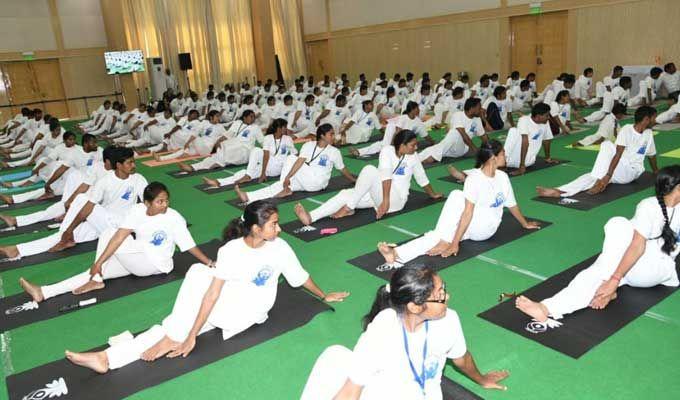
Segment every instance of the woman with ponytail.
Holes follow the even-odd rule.
[[[208,185],[215,188],[222,186],[245,183],[249,182],[254,179],[258,179],[259,184],[265,182],[268,177],[276,177],[280,175],[286,160],[289,155],[296,155],[297,151],[290,136],[285,134],[287,123],[285,119],[278,118],[274,120],[268,128],[264,138],[262,148],[254,147],[250,152],[248,163],[246,169],[238,171],[231,176],[220,179],[211,179],[204,176],[203,181]]]
[[[506,173],[499,169],[505,167],[505,154],[502,144],[495,139],[482,144],[478,152],[475,168],[464,172],[457,171],[453,166],[449,168],[453,176],[464,182],[463,190],[454,190],[449,195],[434,229],[398,247],[382,242],[377,245],[385,260],[384,268],[397,268],[422,255],[447,257],[458,254],[461,240],[486,241],[495,234],[502,221],[504,207],[508,208],[510,212],[520,225],[526,229],[540,229],[539,223],[526,220],[516,202],[513,189]]]
[[[484,388],[507,390],[500,382],[510,374],[506,371],[494,371],[484,374],[479,371],[472,356],[468,351],[459,318],[456,312],[447,307],[449,297],[445,283],[430,267],[406,267],[394,271],[389,284],[380,287],[370,311],[363,319],[364,330],[353,351],[341,346],[331,346],[322,353],[313,368],[300,400],[399,399],[422,399],[433,400],[442,398],[441,383],[442,372],[448,359],[452,359],[455,366],[468,377]]]
[[[432,199],[437,199],[443,196],[439,193],[435,193],[430,184],[424,169],[416,154],[417,146],[417,137],[412,131],[403,130],[395,135],[393,145],[383,148],[380,154],[378,167],[369,164],[363,168],[358,177],[354,188],[343,190],[311,212],[307,212],[301,203],[296,204],[295,211],[298,218],[304,225],[308,226],[322,218],[331,217],[335,219],[344,217],[354,214],[355,209],[372,208],[376,210],[376,219],[381,219],[384,215],[402,210],[406,204],[410,192],[411,178],[414,177],[416,181]]]
[[[171,358],[188,356],[194,347],[198,335],[217,328],[222,329],[222,337],[226,340],[256,324],[264,324],[276,298],[279,277],[282,273],[292,287],[303,287],[326,302],[342,301],[350,294],[346,292],[326,293],[319,288],[302,266],[290,246],[278,236],[280,232],[278,210],[273,204],[265,201],[257,201],[247,206],[242,217],[232,220],[224,231],[225,244],[219,249],[214,269],[202,263],[191,266],[179,290],[172,312],[161,323],[131,339],[120,342],[104,351],[85,353],[66,352],[66,357],[72,362],[100,373],[123,367],[139,359],[150,362],[165,356]]]
[[[655,196],[644,199],[638,204],[634,217],[630,220],[623,217],[612,217],[604,227],[605,234],[602,252],[594,263],[588,268],[582,271],[563,289],[550,298],[535,302],[524,296],[519,296],[516,301],[516,307],[539,322],[545,322],[548,318],[559,319],[565,315],[587,307],[602,309],[617,297],[617,288],[623,285],[644,288],[660,285],[676,287],[680,284],[677,276],[675,259],[680,251],[678,244],[680,228],[680,165],[673,165],[661,169],[657,174],[655,186]]]

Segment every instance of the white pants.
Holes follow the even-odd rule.
[[[248,160],[251,147],[241,143],[235,142],[231,142],[231,140],[222,143],[219,149],[211,156],[199,162],[192,165],[193,169],[197,171],[212,168],[216,166],[223,167],[227,165],[240,165],[245,164]]]
[[[609,112],[602,110],[598,110],[589,115],[584,118],[586,121],[590,123],[599,121],[603,119]]]
[[[521,159],[522,137],[517,128],[510,128],[508,132],[504,147],[506,155],[506,166],[510,168],[519,168]],[[528,146],[525,162],[525,167],[530,167],[535,163],[537,154],[531,154],[531,147],[529,142],[529,147]],[[528,138],[529,141],[532,139]]]
[[[430,157],[439,162],[445,157],[461,157],[469,151],[469,148],[456,128],[452,128],[443,139],[438,143],[428,147],[419,152],[418,155],[421,162]]]
[[[373,129],[368,127],[358,126],[355,124],[346,131],[346,142],[349,144],[355,144],[364,143],[368,141],[372,133]]]
[[[103,264],[101,272],[101,280],[108,280],[130,275],[140,276],[141,277],[159,274],[163,273],[153,263],[145,253],[141,242],[128,236],[112,256]],[[89,269],[72,277],[51,285],[41,287],[45,300],[62,294],[68,293],[85,284],[91,279],[90,272]],[[117,230],[111,229],[101,235],[98,241],[95,260],[99,259]]]
[[[547,308],[551,317],[557,319],[581,309],[588,307],[597,290],[604,281],[608,280],[615,271],[633,238],[634,228],[630,221],[622,217],[612,217],[604,227],[605,235],[602,252],[592,265],[575,276],[568,286],[550,298],[541,301]],[[663,253],[653,241],[649,241],[646,250],[620,282],[618,286],[625,285],[645,288],[660,285],[675,287],[679,285],[675,269],[675,261]]]
[[[210,139],[202,137],[198,137],[193,141],[191,143],[187,149],[182,148],[173,153],[161,156],[160,159],[163,161],[179,158],[185,155],[194,156],[209,156],[213,146],[214,142]]]
[[[438,219],[435,229],[427,232],[422,236],[412,240],[400,246],[395,249],[398,256],[398,262],[404,264],[420,256],[425,254],[434,247],[441,241],[451,243],[459,226],[460,220],[465,207],[465,198],[462,190],[454,190],[450,194],[446,201]],[[466,240],[481,241],[486,240],[493,236],[497,230],[501,222],[494,213],[488,212],[480,207],[475,207],[472,219],[461,240]]]
[[[14,202],[14,204],[18,204],[37,199],[46,193],[44,188],[39,188],[37,189],[17,194],[11,196]],[[58,195],[61,193],[54,193]]]
[[[304,191],[313,192],[320,191],[326,188],[328,184],[328,179],[320,179],[320,177],[314,174],[313,170],[304,163],[302,166],[290,180],[290,188],[293,192],[300,191]],[[274,197],[279,193],[283,191],[283,182],[298,158],[297,156],[291,155],[286,160],[280,174],[280,180],[264,188],[250,192],[248,194],[249,203]]]
[[[264,151],[260,148],[255,147],[250,153],[248,163],[246,169],[237,171],[234,175],[217,180],[220,186],[232,185],[237,181],[247,175],[248,176],[253,179],[257,179],[261,176]],[[270,157],[269,161],[267,165],[266,176],[271,177],[279,176],[283,167],[283,163],[279,162],[274,158]]]
[[[578,143],[584,146],[589,146],[595,144],[598,140],[602,139],[609,140],[608,138],[604,138],[601,134],[596,133],[585,137],[582,139],[578,141]]]
[[[360,149],[358,149],[360,156],[368,156],[379,153],[383,147],[391,145],[395,134],[397,126],[393,123],[389,122],[386,127],[384,135],[382,140],[378,142],[374,142],[367,146]]]
[[[600,145],[600,149],[594,165],[592,171],[577,178],[574,181],[556,188],[563,192],[561,197],[570,197],[580,192],[590,189],[596,182],[607,174],[610,164],[616,153],[616,145],[609,141],[605,141]],[[610,180],[610,183],[617,184],[627,184],[637,179],[645,170],[638,165],[631,164],[628,159],[622,156]]]
[[[630,99],[627,104],[630,107],[635,107],[639,106],[644,105],[647,100],[647,95],[646,91],[645,93],[640,92],[638,95]],[[653,92],[652,95],[652,101],[654,101],[656,97],[656,96]]]
[[[16,223],[18,227],[26,226],[34,224],[39,222],[51,220],[56,218],[64,214],[65,212],[64,200],[53,204],[44,210],[35,212],[27,215],[20,216],[16,216]]]
[[[293,132],[295,137],[300,138],[304,137],[312,133],[314,129],[314,125],[312,121],[305,118],[301,115],[296,122],[295,127],[293,127],[293,118],[291,118],[288,125],[288,129]]]
[[[318,207],[310,212],[311,222],[315,222],[321,219],[330,216],[345,206],[353,210],[355,209],[372,208],[376,209],[383,202],[383,195],[382,182],[377,168],[372,165],[367,165],[361,171],[353,189],[346,189],[341,191]],[[390,192],[390,207],[387,213],[392,213],[402,210],[406,203],[408,196],[404,197],[393,186]]]
[[[315,363],[302,393],[300,400],[332,400],[341,389],[348,378],[352,359],[352,351],[344,346],[334,345],[325,349],[321,354]]]
[[[663,112],[658,114],[656,118],[656,122],[660,124],[671,122],[676,116],[677,112],[674,111],[672,107],[667,110]]]
[[[434,116],[428,120],[424,122],[426,129],[431,129],[434,125],[441,124],[448,121],[443,121],[443,115],[446,110],[446,106],[442,103],[438,103],[434,105],[433,113],[434,111]],[[451,113],[449,113],[447,117],[450,121]]]

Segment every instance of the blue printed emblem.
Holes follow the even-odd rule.
[[[149,242],[155,246],[160,246],[164,242],[167,237],[167,236],[166,232],[161,230],[162,231],[157,231],[153,233],[152,238],[153,239]]]
[[[132,187],[128,187],[124,193],[121,197],[121,199],[126,200],[130,200],[131,195],[133,190]]]
[[[540,139],[541,135],[541,131],[539,130],[538,132],[533,135],[535,136],[532,136],[532,140],[536,140]]]
[[[212,132],[213,128],[211,127],[209,128],[205,131],[205,136],[210,136],[210,135]]]
[[[406,175],[405,174],[405,170],[406,166],[399,166],[395,171],[395,175],[402,176]]]
[[[259,287],[264,286],[271,277],[273,275],[273,271],[271,267],[265,266],[267,267],[262,268],[252,280],[252,283]]]
[[[439,367],[439,361],[436,357],[432,356],[428,357],[425,363],[423,373],[425,381],[435,378],[437,374]]]
[[[338,116],[340,116],[341,112],[340,110],[336,110],[336,111],[335,115]]]
[[[89,160],[88,158],[86,165],[88,166],[92,166],[94,161],[93,157],[92,159],[91,157]]]
[[[474,123],[470,126],[469,130],[471,134],[476,134],[477,132],[477,125]]]
[[[246,138],[247,138],[249,134],[249,130],[245,129],[247,130],[245,130],[241,133],[241,137]]]
[[[327,155],[322,155],[319,157],[319,161],[318,165],[324,167],[326,167],[328,164],[328,160],[329,160]]]
[[[490,207],[493,208],[501,207],[504,203],[505,201],[505,197],[503,193],[502,192],[498,192],[500,193],[497,193],[494,203],[492,203]]]
[[[644,155],[646,152],[646,145],[643,145],[638,149],[637,154]]]

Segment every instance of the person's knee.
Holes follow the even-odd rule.
[[[377,176],[378,174],[378,168],[372,165],[368,165],[364,167],[363,167],[360,173],[360,175],[370,177]]]
[[[332,360],[334,364],[339,365],[345,364],[344,360],[349,360],[352,354],[352,351],[346,347],[341,345],[331,345],[324,350],[320,355],[318,360]]]
[[[202,276],[210,274],[212,274],[211,268],[204,264],[200,263],[194,263],[189,269],[186,274],[186,278],[198,276]]]
[[[622,235],[632,232],[633,228],[632,224],[629,220],[624,217],[618,216],[609,219],[604,228],[605,235],[615,234]]]

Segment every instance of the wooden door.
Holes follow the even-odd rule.
[[[55,59],[37,60],[29,63],[34,75],[39,96],[44,102],[45,108],[44,112],[48,113],[53,116],[59,118],[67,118],[69,115],[67,104],[65,100],[65,94],[62,82],[59,60]]]
[[[567,11],[534,15],[511,17],[511,60],[512,70],[518,70],[523,77],[530,72],[536,72],[537,89],[540,91],[566,69]]]
[[[330,62],[330,56],[328,42],[327,40],[321,40],[319,41],[309,42],[307,45],[307,53],[309,66],[308,67],[309,73],[314,77],[315,81],[322,81],[325,74],[333,77],[331,73]]]
[[[59,118],[66,118],[70,116],[65,98],[65,93],[62,83],[60,67],[57,59],[8,62],[0,64],[3,81],[9,101],[17,106],[11,108],[11,115],[18,113],[23,105],[33,108],[41,108],[45,112]]]

